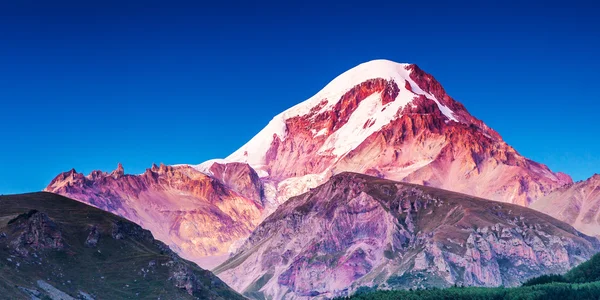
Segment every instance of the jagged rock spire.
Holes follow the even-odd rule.
[[[121,163],[119,162],[117,167],[111,174],[112,177],[117,178],[124,176],[124,169]]]

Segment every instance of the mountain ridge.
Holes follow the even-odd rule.
[[[225,262],[212,271],[239,292],[254,299],[270,298],[285,299],[325,298],[350,295],[360,287],[378,286],[383,289],[439,287],[448,287],[455,284],[469,286],[514,286],[531,277],[549,273],[560,273],[589,258],[600,249],[598,240],[580,233],[571,226],[537,211],[513,204],[492,201],[430,187],[392,181],[357,173],[345,172],[333,176],[325,183],[284,203],[258,226],[240,248]]]

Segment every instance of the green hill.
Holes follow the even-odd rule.
[[[161,242],[154,240],[150,232],[120,217],[67,198],[49,193],[34,193],[0,197],[0,298],[5,299],[216,299],[244,299],[210,272],[202,269],[190,262],[180,258]]]

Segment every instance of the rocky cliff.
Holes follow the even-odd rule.
[[[531,207],[552,216],[573,226],[580,231],[589,235],[596,236],[600,236],[600,175],[596,174],[589,179],[565,186],[555,190],[535,202]]]

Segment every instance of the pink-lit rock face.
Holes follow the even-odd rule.
[[[363,100],[374,94],[380,94],[381,106],[393,102],[398,94],[399,89],[395,81],[388,81],[381,78],[374,78],[363,82],[353,87],[341,96],[330,110],[320,112],[321,106],[317,106],[304,116],[297,116],[285,120],[285,126],[288,133],[285,140],[281,140],[276,136],[266,154],[266,162],[270,167],[271,176],[278,179],[282,179],[312,174],[320,173],[329,168],[335,161],[336,156],[322,155],[318,152],[327,138],[327,132],[334,132],[347,124],[349,119]],[[315,128],[323,133],[315,138]],[[367,119],[362,128],[366,128],[370,123]]]
[[[223,172],[220,167],[214,167],[215,172],[222,181],[202,173],[188,166],[178,166],[154,165],[141,175],[126,175],[120,163],[118,168],[110,174],[96,171],[87,176],[73,170],[58,175],[45,190],[70,197],[124,217],[151,231],[157,239],[163,241],[185,258],[196,261],[206,267],[211,267],[219,263],[223,258],[200,260],[204,257],[225,256],[233,242],[245,237],[253,230],[260,220],[263,209],[260,196],[262,192],[262,186],[255,172],[243,164],[235,164]]]
[[[584,181],[573,183],[560,188],[537,200],[531,207],[556,218],[570,224],[580,231],[589,235],[600,236],[600,174],[595,175]]]
[[[360,65],[339,76],[315,96],[275,117],[259,134],[226,159],[233,161],[247,162],[254,167],[269,174],[268,179],[277,182],[285,182],[280,198],[296,195],[289,190],[290,182],[300,188],[304,179],[312,181],[297,191],[301,193],[325,181],[332,175],[347,171],[362,173],[395,180],[432,186],[494,200],[528,206],[538,198],[572,181],[568,175],[552,172],[546,166],[527,159],[503,141],[500,135],[481,121],[470,115],[463,105],[448,95],[437,80],[413,64],[400,64],[380,59]]]
[[[234,163],[225,164],[215,163],[209,168],[212,177],[218,180],[231,189],[246,198],[255,201],[258,206],[264,206],[265,197],[263,184],[256,172],[248,164],[242,163]]]
[[[231,258],[213,271],[230,286],[256,298],[289,299],[309,297],[325,298],[347,295],[361,286],[378,286],[382,288],[406,288],[459,285],[480,286],[514,286],[530,277],[542,274],[563,272],[593,255],[598,250],[598,241],[580,233],[567,224],[530,209],[515,205],[485,200],[438,189],[396,182],[353,173],[342,173],[331,178],[324,184],[284,203],[259,226]]]
[[[527,159],[520,155],[511,147],[501,140],[494,140],[473,126],[460,123],[445,124],[439,113],[422,111],[420,113],[403,115],[372,135],[363,143],[338,162],[334,169],[334,173],[350,170],[375,175],[379,177],[432,186],[494,200],[527,206],[536,199],[548,192],[571,181],[554,174],[545,166]]]

